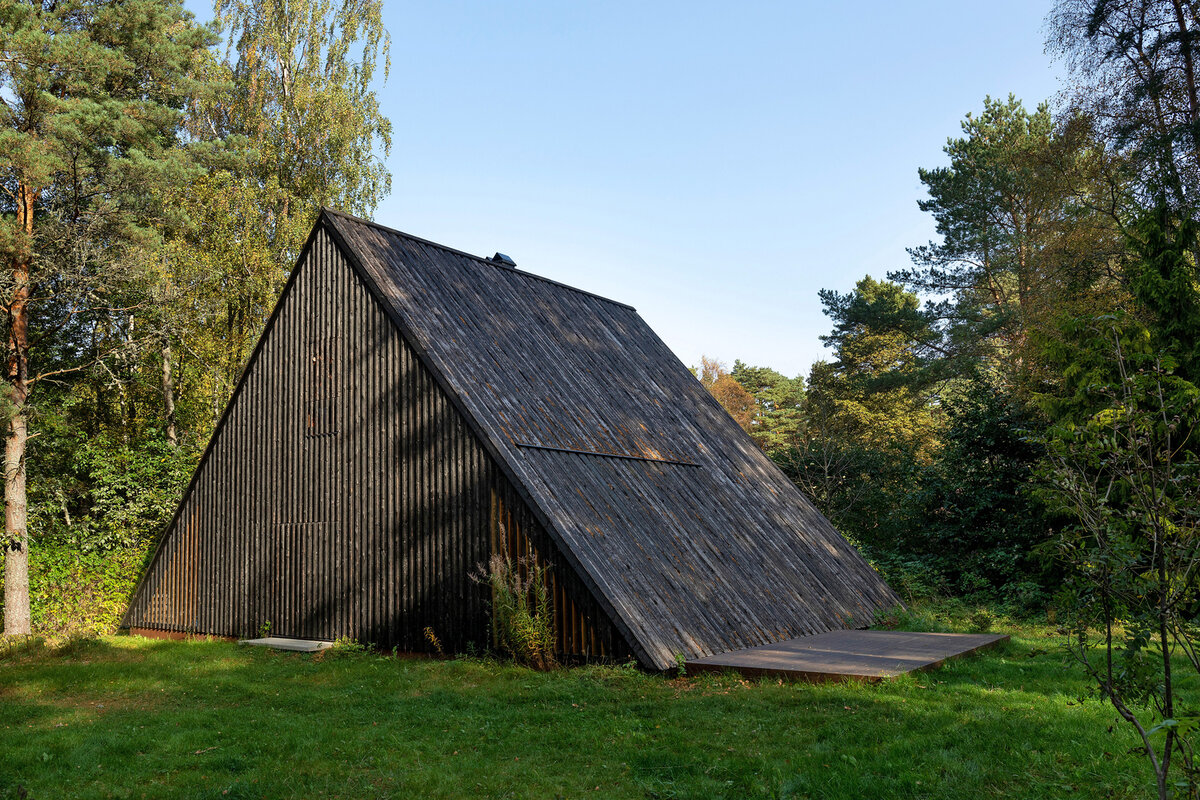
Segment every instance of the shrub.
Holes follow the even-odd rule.
[[[156,540],[167,524],[195,466],[196,454],[182,448],[174,448],[158,437],[131,444],[116,444],[101,436],[81,442],[68,438],[59,441],[69,456],[54,475],[37,475],[30,488],[30,529],[38,532],[36,545],[64,543],[82,552],[112,550],[146,545]]]
[[[1061,579],[1048,548],[1053,536],[1053,520],[1030,488],[1030,476],[1042,450],[1027,434],[1036,424],[1019,402],[1002,391],[980,384],[964,396],[944,403],[946,422],[936,460],[920,469],[904,499],[901,513],[908,521],[895,529],[893,541],[877,542],[877,558],[886,555],[908,563],[909,574],[922,574],[911,565],[919,560],[945,592],[977,602],[1021,602],[1026,612],[1042,608]]]
[[[32,627],[37,634],[55,640],[81,635],[88,636],[112,633],[119,623],[139,575],[141,563],[145,556],[145,547],[122,548],[106,552],[82,552],[67,544],[36,542],[30,549],[30,583]]]
[[[533,559],[520,558],[515,561],[505,555],[494,554],[486,566],[482,566],[472,576],[476,581],[488,585],[492,592],[492,620],[494,637],[498,648],[519,663],[544,670],[555,666],[554,650],[555,644],[553,616],[548,585],[549,566],[538,565]]]
[[[318,652],[317,656],[318,660],[358,656],[370,652],[370,647],[349,636],[342,636],[335,639],[330,647]]]
[[[1170,355],[1148,355],[1125,349],[1128,330],[1120,317],[1106,317],[1094,322],[1097,349],[1107,345],[1119,377],[1092,389],[1107,405],[1082,422],[1060,422],[1046,435],[1047,458],[1041,472],[1046,498],[1074,520],[1059,536],[1058,547],[1068,577],[1059,596],[1070,651],[1091,677],[1095,694],[1108,700],[1119,716],[1137,732],[1154,774],[1159,797],[1200,797],[1200,762],[1196,755],[1200,737],[1200,710],[1193,691],[1200,673],[1200,630],[1195,621],[1200,602],[1200,548],[1200,510],[1195,502],[1200,493],[1200,459],[1194,445],[1200,429],[1200,387],[1173,374]]]
[[[949,587],[944,576],[924,560],[916,556],[905,556],[884,552],[870,559],[872,564],[883,576],[886,582],[908,603],[940,597],[949,593]]]
[[[984,633],[990,632],[995,621],[994,615],[987,608],[979,608],[970,614],[968,618],[968,623],[971,630],[975,632]]]

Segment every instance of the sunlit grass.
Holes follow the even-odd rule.
[[[56,649],[29,647],[0,656],[0,797],[346,797],[517,797],[784,798],[1139,797],[1147,794],[1146,770],[1133,738],[1101,702],[1078,703],[1087,683],[1061,652],[1061,640],[1047,627],[999,621],[997,628],[1015,633],[1010,645],[886,683],[810,685],[744,681],[734,676],[670,679],[627,668],[591,667],[540,673],[486,660],[437,661],[353,653],[316,657],[206,641],[171,642],[118,636]],[[906,623],[957,627],[954,618],[924,618]]]

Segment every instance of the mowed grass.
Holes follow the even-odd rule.
[[[0,797],[357,798],[578,798],[784,798],[1143,797],[1149,794],[1148,772],[1131,733],[1100,701],[1078,702],[1087,685],[1050,629],[1032,625],[1011,629],[1013,642],[933,671],[878,684],[785,684],[726,676],[674,679],[619,667],[584,667],[541,673],[490,660],[420,660],[365,653],[340,653],[314,657],[202,640],[178,642],[116,636],[51,650],[40,646],[12,650],[0,659]]]

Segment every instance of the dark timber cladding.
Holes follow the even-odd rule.
[[[345,636],[408,649],[429,649],[426,627],[450,650],[490,645],[486,590],[468,577],[494,550],[558,564],[558,552],[358,275],[349,266],[320,226],[306,249],[182,503],[131,604],[124,624],[136,628],[250,637],[268,628],[272,635],[328,639]],[[630,651],[570,571],[557,568],[552,584],[559,635],[558,650],[562,654],[624,658]]]
[[[415,649],[425,647],[426,626],[453,650],[490,640],[486,592],[466,576],[494,552],[523,554],[552,565],[559,648],[563,653],[620,658],[631,651],[647,666],[668,668],[679,654],[689,659],[861,625],[899,599],[722,409],[631,307],[341,214],[325,211],[126,617],[129,626],[247,636],[269,621],[272,634],[324,638],[342,635]]]

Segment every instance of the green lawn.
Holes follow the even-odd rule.
[[[1149,794],[1148,773],[1131,734],[1101,702],[1077,703],[1086,686],[1048,628],[1018,627],[1010,644],[929,672],[875,685],[747,683],[733,676],[671,679],[626,668],[575,668],[544,674],[485,660],[417,660],[355,652],[311,657],[209,641],[174,642],[115,636],[56,649],[35,646],[10,651],[0,659],[0,797],[361,798],[521,797],[784,798],[1144,797]]]

